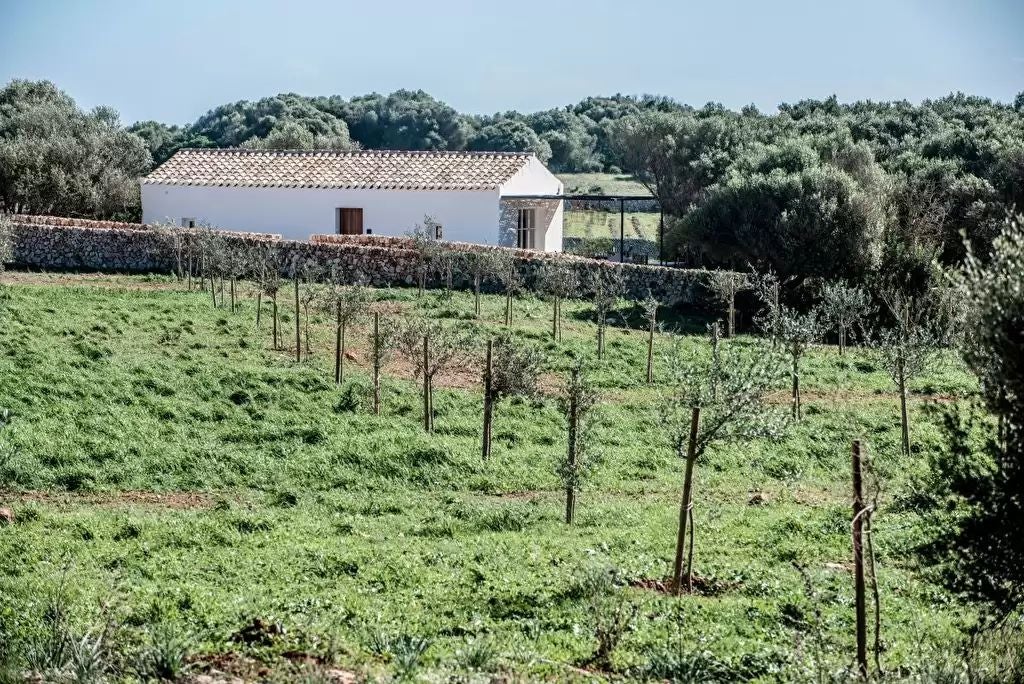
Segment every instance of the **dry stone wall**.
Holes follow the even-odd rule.
[[[169,229],[144,225],[18,215],[13,219],[13,264],[24,268],[129,272],[172,272],[179,266],[183,251],[189,240],[198,240],[205,231],[190,229]],[[228,248],[243,250],[258,248],[279,250],[286,271],[295,263],[311,262],[319,266],[322,273],[340,273],[353,282],[358,281],[378,287],[410,285],[416,282],[418,256],[407,238],[363,236],[315,236],[307,242],[281,240],[277,235],[216,231]],[[616,269],[622,273],[626,297],[640,299],[650,293],[667,304],[698,304],[705,301],[702,272],[638,264],[625,264],[529,250],[509,250],[514,256],[528,287],[535,287],[539,269],[545,261],[556,259],[575,270],[584,284],[598,269]],[[444,243],[458,252],[505,248],[457,243]],[[455,287],[469,288],[472,284],[465,269],[456,269]]]

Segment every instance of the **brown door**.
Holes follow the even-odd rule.
[[[338,208],[338,233],[345,235],[359,235],[363,234],[363,208]]]

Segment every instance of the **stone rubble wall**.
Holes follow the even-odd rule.
[[[164,228],[143,225],[19,215],[12,218],[13,264],[24,268],[126,272],[174,272],[184,260],[187,245],[192,241],[198,265],[198,242],[211,232],[202,229]],[[217,231],[217,235],[228,248],[253,252],[256,248],[277,250],[286,276],[296,263],[314,263],[321,274],[341,273],[352,282],[360,282],[377,287],[411,285],[416,282],[418,257],[407,238],[375,236],[314,236],[309,242],[282,240],[278,235]],[[597,260],[555,253],[510,249],[528,289],[535,289],[541,264],[556,260],[574,269],[584,285],[601,268],[621,271],[626,298],[641,299],[650,293],[667,305],[692,305],[707,301],[701,271]],[[473,286],[466,269],[456,267],[453,285],[462,290]],[[457,252],[506,249],[465,243],[444,243]],[[430,286],[442,285],[437,273],[430,275]]]

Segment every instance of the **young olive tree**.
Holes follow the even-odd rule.
[[[800,313],[790,307],[782,306],[780,310],[780,338],[790,362],[792,418],[799,421],[802,417],[800,363],[810,346],[820,338],[821,326],[818,311],[812,310],[806,313]]]
[[[781,329],[781,297],[783,284],[775,273],[771,271],[761,273],[754,271],[749,278],[750,287],[763,306],[755,317],[755,322],[762,331],[771,339],[773,347],[778,345]]]
[[[375,415],[380,415],[382,404],[381,381],[381,369],[385,360],[392,352],[399,337],[399,329],[389,320],[381,321],[380,311],[374,311],[372,327],[368,337],[368,346],[372,364],[373,410]]]
[[[838,350],[841,355],[845,354],[849,337],[857,325],[863,327],[863,321],[875,310],[870,295],[864,288],[849,284],[844,281],[830,281],[823,284],[821,291],[821,301],[820,305],[824,327],[836,330],[838,339]]]
[[[550,297],[552,302],[552,338],[560,342],[562,338],[562,322],[561,305],[563,300],[579,295],[579,278],[576,270],[562,260],[550,259],[542,262],[538,272],[538,283],[540,291]]]
[[[783,361],[779,354],[769,348],[744,354],[730,351],[722,356],[717,366],[706,354],[692,351],[687,353],[677,341],[668,358],[673,380],[672,389],[666,393],[661,403],[662,421],[669,444],[685,465],[676,548],[672,579],[675,593],[692,590],[693,540],[693,501],[695,464],[713,443],[779,436],[786,424],[786,416],[765,402],[766,395],[780,382],[783,372]]]
[[[415,266],[419,296],[423,294],[426,288],[428,276],[435,262],[438,251],[438,243],[435,237],[437,222],[429,215],[424,217],[423,223],[415,226],[407,235],[410,241],[410,248],[413,252],[415,257]]]
[[[327,313],[334,315],[335,348],[334,353],[335,365],[334,374],[335,384],[341,384],[344,380],[344,359],[346,348],[346,334],[348,329],[365,314],[369,305],[370,299],[368,290],[360,284],[347,285],[344,280],[332,279],[332,283],[325,291],[325,295],[321,301],[324,309]]]
[[[943,329],[944,321],[933,297],[914,298],[899,290],[888,290],[881,293],[881,298],[892,318],[892,325],[876,334],[873,345],[879,359],[888,372],[899,393],[901,421],[901,448],[904,455],[909,456],[911,447],[909,410],[908,403],[910,382],[931,369],[939,358],[939,354],[948,337],[949,331]]]
[[[505,295],[505,307],[504,322],[506,326],[511,326],[513,315],[513,306],[515,295],[523,289],[524,281],[515,258],[505,251],[495,251],[495,260],[494,265],[496,278],[501,285]]]
[[[437,242],[435,246],[434,252],[432,256],[432,263],[439,277],[444,284],[444,291],[446,295],[451,295],[453,288],[454,273],[459,266],[460,258],[460,253],[443,243]]]
[[[599,400],[599,395],[590,376],[589,370],[582,359],[578,359],[570,370],[560,397],[560,404],[566,417],[568,438],[565,458],[558,461],[558,473],[565,487],[566,497],[565,522],[571,525],[575,519],[577,497],[581,484],[597,462],[596,455],[591,453],[594,419],[594,410]]]
[[[433,432],[434,418],[433,383],[438,374],[464,361],[469,342],[465,333],[457,329],[445,326],[435,321],[419,316],[414,316],[406,319],[398,337],[398,344],[402,352],[410,362],[414,364],[418,376],[422,379],[423,423],[425,431]]]
[[[230,311],[235,314],[237,299],[237,280],[245,275],[249,266],[249,258],[247,248],[241,244],[233,243],[226,243],[224,263],[225,271],[229,278],[230,302]]]
[[[608,320],[614,310],[623,291],[624,285],[621,271],[615,266],[601,266],[591,271],[587,283],[591,296],[597,332],[597,357],[600,361],[603,357]]]
[[[489,280],[499,280],[499,269],[500,254],[495,250],[481,249],[466,252],[463,256],[463,263],[471,279],[474,295],[474,314],[478,319],[481,315],[481,290],[483,283]]]
[[[658,327],[658,322],[657,317],[660,304],[659,300],[649,291],[647,297],[639,302],[648,330],[646,367],[646,380],[647,384],[652,384],[654,380],[653,366],[655,334]]]
[[[487,344],[483,374],[483,384],[484,388],[483,407],[482,455],[485,460],[491,455],[492,430],[494,409],[501,399],[512,396],[532,397],[538,393],[538,380],[544,360],[543,355],[532,345],[517,337],[506,332],[498,336],[496,340],[488,340]]]
[[[284,267],[284,256],[278,245],[268,242],[260,245],[252,252],[253,262],[253,271],[257,280],[260,294],[269,297],[272,302],[272,349],[279,349],[280,339],[278,305],[278,295],[283,283],[281,274]],[[257,325],[259,325],[261,302],[257,301]]]
[[[709,292],[713,298],[725,307],[726,315],[726,337],[732,338],[735,334],[736,297],[739,292],[750,289],[751,285],[749,277],[745,274],[737,272],[721,270],[711,270],[705,272],[706,284]]]

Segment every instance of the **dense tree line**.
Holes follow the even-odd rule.
[[[904,101],[841,103],[834,97],[781,105],[773,115],[748,106],[737,112],[712,103],[698,109],[659,96],[590,97],[575,105],[529,114],[511,111],[487,116],[464,115],[422,91],[399,90],[388,95],[310,97],[290,94],[220,105],[186,126],[143,121],[124,129],[107,107],[84,113],[50,82],[13,81],[0,92],[0,196],[4,208],[102,217],[138,215],[136,178],[183,147],[240,147],[278,149],[392,149],[533,151],[556,172],[631,172],[655,193],[669,216],[665,253],[714,266],[753,267],[786,276],[839,275],[857,280],[873,273],[900,274],[905,286],[927,281],[932,262],[958,263],[963,257],[963,234],[984,247],[998,231],[1008,207],[1024,205],[1024,92],[1011,105],[960,93],[914,105]]]

